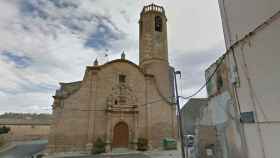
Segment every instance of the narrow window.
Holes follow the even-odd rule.
[[[162,32],[162,18],[160,16],[156,16],[155,19],[155,31]]]
[[[223,86],[224,86],[223,79],[221,75],[222,74],[218,74],[217,79],[217,87],[218,91],[222,90]]]
[[[125,83],[126,79],[126,76],[124,75],[119,75],[119,83]]]

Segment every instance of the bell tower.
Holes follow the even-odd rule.
[[[145,6],[144,7],[141,13],[139,23],[139,30],[140,52],[139,56],[140,62],[140,66],[150,61],[151,60],[161,60],[167,62],[168,62],[168,58],[167,37],[167,28],[166,24],[167,20],[165,14],[164,8],[163,7],[152,4],[151,5]]]
[[[168,55],[167,32],[167,19],[165,15],[165,11],[163,7],[153,4],[144,7],[140,15],[139,26],[139,66],[143,69],[145,73],[154,75],[158,87],[161,93],[165,98],[169,100],[173,95],[173,82],[172,75],[168,60]]]

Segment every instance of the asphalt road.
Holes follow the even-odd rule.
[[[10,149],[3,152],[0,152],[0,158],[32,158],[31,156],[45,149],[47,145],[47,141],[34,141],[30,142],[26,142],[16,143],[18,144],[14,147]],[[151,158],[147,156],[142,154],[126,154],[124,155],[100,155],[84,156],[70,157],[73,158]],[[66,156],[65,158],[67,158]]]
[[[30,142],[26,142],[18,143],[17,144],[15,147],[8,150],[0,153],[0,158],[31,158],[32,155],[37,153],[45,149],[47,144],[47,141],[34,141]]]

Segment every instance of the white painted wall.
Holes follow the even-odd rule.
[[[245,43],[237,46],[234,50],[237,58],[238,71],[240,79],[240,86],[237,90],[240,102],[241,112],[251,111],[255,111],[254,104],[256,108],[257,123],[253,124],[244,124],[244,128],[247,146],[248,146],[248,154],[250,158],[279,158],[280,140],[280,56],[280,51],[279,47],[280,43],[280,17],[277,17],[273,22],[262,30],[258,32]],[[280,10],[280,0],[219,0],[223,23],[225,37],[228,49],[232,43],[241,38],[255,28],[260,24]],[[248,76],[252,86],[251,92],[248,80],[247,76]]]
[[[237,40],[241,38],[246,34],[251,31],[259,25],[278,11],[279,11],[280,7],[280,1],[278,0],[218,0],[223,24],[225,39],[227,41],[231,40],[231,44],[235,42]],[[227,43],[227,48],[229,48],[230,43]]]
[[[240,81],[240,86],[237,90],[240,99],[241,111],[255,111],[254,104],[256,108],[256,115],[258,124],[244,126],[247,137],[247,141],[250,157],[255,158],[261,157],[272,158],[279,158],[279,149],[275,150],[274,142],[269,143],[271,139],[269,141],[270,136],[268,134],[280,130],[280,114],[279,116],[280,108],[280,70],[279,72],[280,64],[280,54],[279,50],[280,32],[280,18],[262,31],[253,36],[243,48],[237,48],[236,51]],[[247,66],[247,75],[249,76],[252,86],[253,94],[250,90],[248,80],[246,77],[246,69],[245,62]],[[280,133],[271,140],[278,142],[278,146],[280,146]],[[264,146],[258,146],[259,142]],[[268,123],[270,128],[266,128]],[[261,142],[263,138],[264,143]],[[264,155],[262,152],[264,149]]]
[[[280,121],[280,81],[280,51],[279,47],[280,41],[280,16],[279,19],[266,28],[262,31],[258,33],[254,36],[244,45],[243,49],[241,48],[236,49],[237,58],[239,74],[241,85],[238,89],[240,101],[244,104],[241,108],[245,111],[252,109],[252,106],[248,106],[253,103],[250,97],[249,89],[245,71],[246,71],[245,64],[246,62],[248,69],[248,75],[251,80],[253,89],[255,93],[255,102],[259,102],[258,110],[258,114],[260,117],[259,121]],[[266,120],[265,119],[262,112],[260,106],[266,114]]]

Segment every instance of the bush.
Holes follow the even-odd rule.
[[[5,126],[1,127],[0,128],[0,134],[5,134],[9,132],[10,130],[10,128]]]
[[[106,144],[105,141],[104,142],[101,138],[97,138],[97,139],[94,143],[93,150],[93,154],[98,154],[106,152],[105,151]]]
[[[145,138],[138,138],[137,146],[137,150],[141,151],[145,151],[148,150],[148,140]]]

